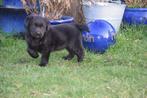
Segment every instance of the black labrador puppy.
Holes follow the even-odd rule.
[[[82,37],[81,32],[82,30],[89,31],[87,26],[81,26],[74,23],[70,23],[62,24],[51,26],[48,21],[49,20],[40,16],[29,15],[26,19],[25,22],[26,31],[25,38],[28,46],[27,51],[30,55],[31,57],[36,58],[40,55],[38,53],[42,54],[41,55],[41,61],[39,65],[41,66],[45,66],[47,65],[50,54],[53,51],[60,50],[65,48],[69,53],[68,55],[63,58],[66,60],[71,60],[76,54],[78,62],[80,62],[83,60],[84,56],[84,51],[82,43]]]

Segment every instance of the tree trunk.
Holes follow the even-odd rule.
[[[81,2],[83,1],[81,0],[71,0],[71,8],[66,12],[63,14],[73,16],[75,18],[75,22],[81,24],[85,23],[85,19],[83,14]]]

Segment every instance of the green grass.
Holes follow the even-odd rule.
[[[1,0],[0,1],[0,7],[2,5],[3,1]]]
[[[72,61],[66,61],[62,60],[62,56],[66,55],[67,53],[65,50],[52,53],[49,62],[48,66],[44,68],[37,66],[39,62],[39,58],[37,59],[33,59],[27,54],[26,49],[26,45],[25,41],[17,38],[10,37],[0,33],[0,40],[1,38],[0,45],[0,98],[147,98],[147,26],[124,26],[121,30],[117,37],[117,41],[116,45],[112,46],[105,54],[95,54],[87,51],[83,63],[78,64],[75,57]]]

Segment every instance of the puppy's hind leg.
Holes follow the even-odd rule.
[[[81,48],[75,51],[75,52],[77,56],[77,60],[78,62],[82,62],[84,58],[84,50]]]
[[[81,41],[77,43],[76,44],[74,50],[74,51],[77,56],[77,61],[79,62],[83,61],[84,57],[84,49]]]
[[[66,50],[70,53],[68,55],[63,57],[64,60],[71,60],[74,56],[75,55],[73,50],[70,48],[66,48]]]

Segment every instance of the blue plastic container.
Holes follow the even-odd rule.
[[[58,20],[52,20],[48,21],[50,22],[50,24],[54,25],[66,23],[72,23],[74,20],[74,18],[70,16],[62,16],[64,17],[60,17],[62,18]]]
[[[104,53],[109,47],[115,43],[115,38],[116,32],[114,28],[111,24],[104,20],[97,20],[93,22],[90,22],[88,25],[90,32],[91,33],[85,32],[83,32],[83,43],[84,47],[90,50],[91,51],[102,53]]]
[[[123,19],[124,22],[130,24],[146,24],[147,26],[147,8],[126,8]]]
[[[0,29],[6,33],[15,34],[20,33],[25,31],[24,26],[24,21],[27,15],[26,14],[24,9],[16,9],[4,8],[0,8]]]
[[[24,23],[24,21],[27,16],[27,14],[26,14],[24,9],[22,8],[23,9],[17,8],[0,8],[0,21],[1,19],[0,24],[0,29],[6,33],[9,33],[13,35],[13,34],[17,34],[25,32]],[[50,20],[49,22],[53,25],[55,25],[65,23],[70,23],[74,21],[74,18],[69,16],[63,16],[61,19],[57,20]]]
[[[9,8],[13,7],[12,8],[14,7],[23,8],[23,4],[22,4],[21,0],[3,0],[3,6],[6,7],[11,7]]]

